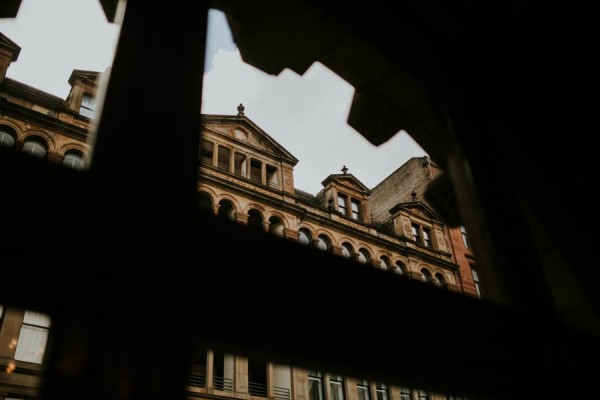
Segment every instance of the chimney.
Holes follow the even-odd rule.
[[[9,65],[18,58],[21,48],[7,37],[4,34],[0,33],[0,84],[2,83],[6,75]]]

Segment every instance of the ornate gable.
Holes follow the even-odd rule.
[[[212,115],[202,114],[202,122],[203,128],[220,135],[227,136],[238,142],[240,142],[260,151],[268,153],[277,157],[282,158],[295,165],[299,160],[264,131],[245,116],[232,116]]]

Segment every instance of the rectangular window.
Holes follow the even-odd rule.
[[[254,182],[260,184],[262,183],[262,176],[261,178],[262,170],[262,162],[258,160],[254,159],[251,159],[251,164],[250,179]]]
[[[50,324],[50,317],[42,313],[26,310],[24,316],[23,322],[20,332],[15,354],[15,360],[25,361],[40,364],[42,364],[47,341]]]
[[[266,167],[266,173],[267,185],[272,188],[277,189],[278,186],[277,181],[277,171],[278,171],[276,167],[267,164]]]
[[[410,389],[405,387],[401,387],[400,390],[400,399],[403,400],[411,400],[411,391]]]
[[[343,382],[343,378],[339,375],[332,375],[330,378],[330,390],[331,398],[328,400],[344,400],[345,396],[344,393]]]
[[[472,265],[471,266],[471,270],[473,279],[475,286],[476,292],[478,297],[481,298],[482,296],[482,290],[480,280],[479,278],[477,269]]]
[[[412,224],[411,227],[413,238],[414,241],[420,244],[422,243],[420,232],[420,226],[416,224]]]
[[[465,227],[464,226],[460,226],[460,228],[464,245],[466,248],[470,248],[471,246],[469,237]]]
[[[212,164],[214,148],[214,143],[209,141],[203,140],[202,140],[200,148],[200,158],[201,164],[211,166]]]
[[[218,148],[218,157],[217,164],[218,168],[225,171],[229,171],[230,155],[231,152],[229,148],[219,145]]]
[[[387,385],[382,383],[376,383],[375,387],[376,395],[377,396],[376,400],[388,400],[389,398]]]
[[[236,152],[234,156],[234,174],[239,176],[246,177],[247,175],[247,158],[245,154],[240,153]]]
[[[347,200],[346,196],[339,194],[338,195],[338,211],[344,215],[347,215],[346,198]]]
[[[309,371],[308,374],[309,398],[309,400],[323,400],[323,382],[322,373],[317,371]]]
[[[360,218],[360,203],[358,200],[352,199],[351,202],[351,210],[352,212],[351,217],[354,219],[359,220]]]
[[[423,228],[422,230],[423,234],[423,244],[424,246],[429,248],[433,248],[433,245],[431,235],[431,230],[427,228]]]
[[[357,383],[358,400],[370,400],[370,391],[369,382],[366,380],[358,380]]]
[[[85,93],[83,96],[80,108],[80,114],[84,116],[89,118],[93,118],[95,114],[95,98],[89,94]]]
[[[419,390],[419,400],[429,400],[429,396],[428,392],[421,390]]]

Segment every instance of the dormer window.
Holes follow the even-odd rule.
[[[91,95],[87,93],[86,92],[83,96],[79,112],[81,115],[89,118],[93,118],[95,113],[95,98]]]

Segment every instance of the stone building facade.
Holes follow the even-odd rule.
[[[471,271],[474,261],[459,230],[446,226],[422,196],[426,185],[435,175],[437,166],[427,158],[414,158],[410,160],[373,189],[367,187],[344,167],[340,172],[324,176],[322,191],[313,195],[295,187],[293,172],[298,159],[245,115],[244,107],[240,104],[236,115],[203,115],[199,153],[198,206],[217,217],[229,219],[256,229],[360,263],[369,268],[376,268],[434,285],[444,290],[476,294],[476,282]],[[0,145],[74,169],[85,170],[92,160],[94,133],[95,100],[101,74],[93,71],[74,70],[69,80],[72,89],[65,100],[5,77],[6,70],[18,57],[20,47],[0,33]],[[369,382],[357,377],[343,377],[323,371],[312,371],[207,349],[191,364],[187,392],[190,398],[301,400],[434,400],[448,398],[443,395],[389,385],[384,382]],[[49,316],[34,311],[5,306],[0,307],[0,400],[35,398],[39,386],[51,322]]]

